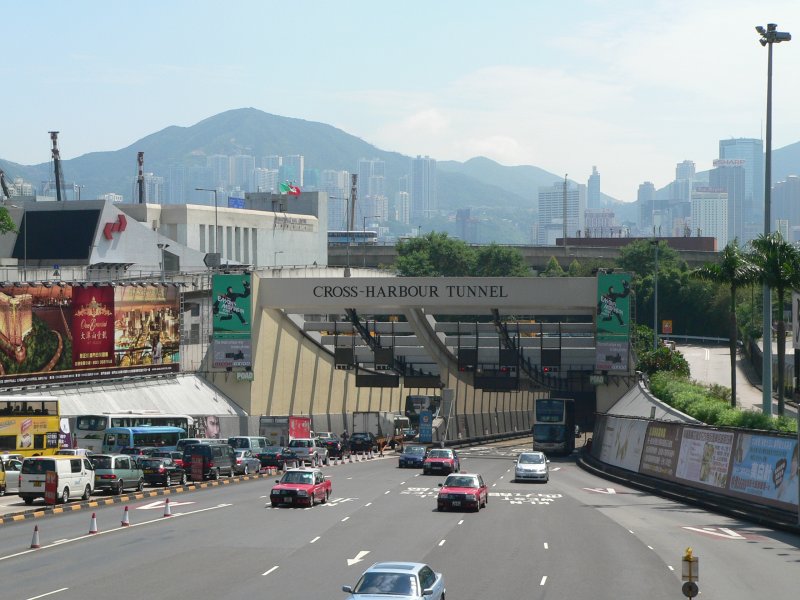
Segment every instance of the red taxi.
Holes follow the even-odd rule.
[[[298,468],[287,470],[273,488],[270,493],[270,501],[273,508],[281,505],[296,506],[314,506],[317,502],[326,503],[332,492],[332,485],[330,480],[324,476],[321,470],[317,468]]]
[[[436,448],[430,450],[423,463],[423,474],[440,473],[456,473],[460,471],[460,461],[458,455],[454,449]]]
[[[443,484],[439,484],[440,488],[437,499],[437,511],[443,511],[453,509],[470,509],[477,512],[488,504],[488,489],[480,474],[450,474]]]

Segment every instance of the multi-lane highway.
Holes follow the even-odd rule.
[[[800,549],[799,536],[778,532],[671,502],[604,481],[579,469],[572,459],[552,459],[550,484],[518,484],[513,482],[512,459],[524,446],[462,449],[464,471],[481,472],[491,491],[488,508],[477,513],[436,513],[435,492],[442,478],[399,469],[394,456],[324,468],[334,485],[330,503],[309,509],[266,508],[273,479],[261,479],[170,496],[172,517],[164,517],[164,497],[148,498],[129,503],[129,527],[121,527],[122,503],[7,524],[0,527],[0,597],[12,599],[163,598],[291,598],[316,599],[346,598],[340,586],[354,583],[362,571],[375,561],[393,559],[426,562],[446,576],[448,598],[663,600],[681,598],[681,557],[688,546],[700,560],[700,590],[704,599],[794,598]],[[39,526],[40,548],[30,549],[34,525]],[[99,533],[89,535],[91,512],[95,512]]]

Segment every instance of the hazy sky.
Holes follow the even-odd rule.
[[[282,0],[184,0],[120,2],[82,0],[3,3],[0,158],[23,164],[45,163],[50,157],[49,130],[58,130],[62,158],[69,159],[89,152],[117,150],[171,125],[188,126],[229,109],[253,107],[269,113],[331,124],[384,150],[458,161],[484,155],[504,165],[534,165],[585,184],[595,164],[601,175],[601,191],[623,200],[634,200],[639,183],[650,180],[659,188],[673,179],[676,163],[692,159],[704,171],[718,155],[718,139],[763,136],[766,111],[767,49],[760,46],[753,26],[774,22],[797,39],[774,47],[773,149],[800,141],[800,1],[696,0],[499,0],[493,2],[466,0]]]

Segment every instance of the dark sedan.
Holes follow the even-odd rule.
[[[402,468],[408,467],[413,468],[422,468],[427,454],[427,447],[420,445],[406,445],[404,448],[402,453],[399,458],[399,467]]]
[[[259,451],[256,455],[260,462],[262,468],[267,467],[275,467],[281,470],[284,470],[289,467],[294,468],[299,465],[299,460],[297,456],[291,448],[280,446],[267,446]]]
[[[351,452],[359,453],[373,451],[377,451],[378,447],[377,440],[371,432],[353,433],[349,441],[349,448]]]
[[[320,444],[328,450],[328,456],[332,458],[335,457],[342,457],[344,453],[344,446],[341,440],[336,436],[332,434],[330,437],[319,437]]]
[[[171,458],[160,457],[154,458],[141,458],[140,463],[145,483],[152,485],[161,485],[168,487],[176,483],[184,486],[187,482],[187,477],[186,472],[183,468],[178,466]]]

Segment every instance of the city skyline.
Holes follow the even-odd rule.
[[[307,1],[293,4],[241,1],[234,6],[241,19],[229,30],[219,22],[220,2],[168,2],[154,15],[135,7],[78,0],[65,5],[54,3],[45,11],[23,3],[8,8],[7,22],[15,23],[1,34],[8,48],[22,48],[2,70],[14,91],[6,94],[7,113],[15,117],[4,124],[0,158],[27,165],[49,161],[48,130],[60,130],[59,146],[64,160],[95,151],[117,150],[171,125],[185,127],[230,109],[252,106],[268,113],[331,124],[384,150],[443,161],[485,156],[504,165],[532,165],[585,184],[596,165],[604,193],[624,201],[634,201],[639,183],[652,180],[659,189],[672,181],[675,163],[692,159],[700,172],[711,168],[722,138],[761,138],[765,112],[767,55],[753,27],[775,21],[781,31],[797,30],[800,7],[788,1],[775,1],[765,8],[734,0],[721,10],[716,2],[612,2],[584,0],[557,5],[509,0],[487,11],[485,4],[469,1],[370,3],[354,0],[342,7]],[[800,66],[800,47],[797,41],[775,47],[773,148],[800,141],[800,115],[791,110],[800,82],[791,76]],[[31,44],[24,23],[35,24],[40,34]],[[269,37],[281,43],[263,45]]]

